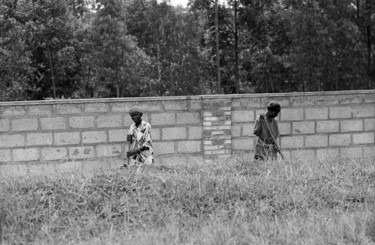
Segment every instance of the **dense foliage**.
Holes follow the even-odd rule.
[[[0,101],[15,100],[30,100],[52,98],[80,98],[185,95],[220,93],[311,91],[358,89],[371,89],[375,87],[375,53],[373,47],[375,43],[375,4],[370,0],[310,0],[306,1],[286,0],[228,0],[224,1],[206,0],[190,0],[188,8],[171,6],[168,1],[142,0],[0,0]]]

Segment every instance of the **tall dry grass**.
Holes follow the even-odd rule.
[[[76,171],[43,175],[30,175],[22,177],[2,176],[0,183],[0,240],[5,244],[21,243],[34,244],[372,244],[375,240],[375,163],[374,159],[360,160],[338,159],[309,162],[298,161],[257,163],[240,158],[231,161],[208,164],[201,163],[145,166],[140,169],[132,168],[126,170],[112,169],[90,173]]]

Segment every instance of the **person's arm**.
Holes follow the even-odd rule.
[[[127,153],[127,157],[130,157],[136,154],[140,154],[141,152],[149,149],[149,147],[145,146],[140,147],[142,148],[132,150],[127,152],[126,155]]]
[[[256,119],[254,127],[254,133],[256,136],[260,136],[261,135],[262,127],[262,120],[264,120],[264,115],[258,115],[260,116]]]

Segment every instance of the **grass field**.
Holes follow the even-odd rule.
[[[242,158],[210,164],[204,163],[144,166],[140,168],[133,167],[127,170],[112,169],[89,172],[71,171],[45,173],[21,176],[2,175],[0,182],[0,240],[4,244],[22,243],[33,244],[375,244],[375,159],[360,160],[338,159],[310,162],[297,161],[256,163]]]

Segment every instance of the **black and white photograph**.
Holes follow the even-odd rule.
[[[37,245],[171,245],[275,245],[375,244],[375,1],[371,0],[0,0],[0,245],[24,244]]]

